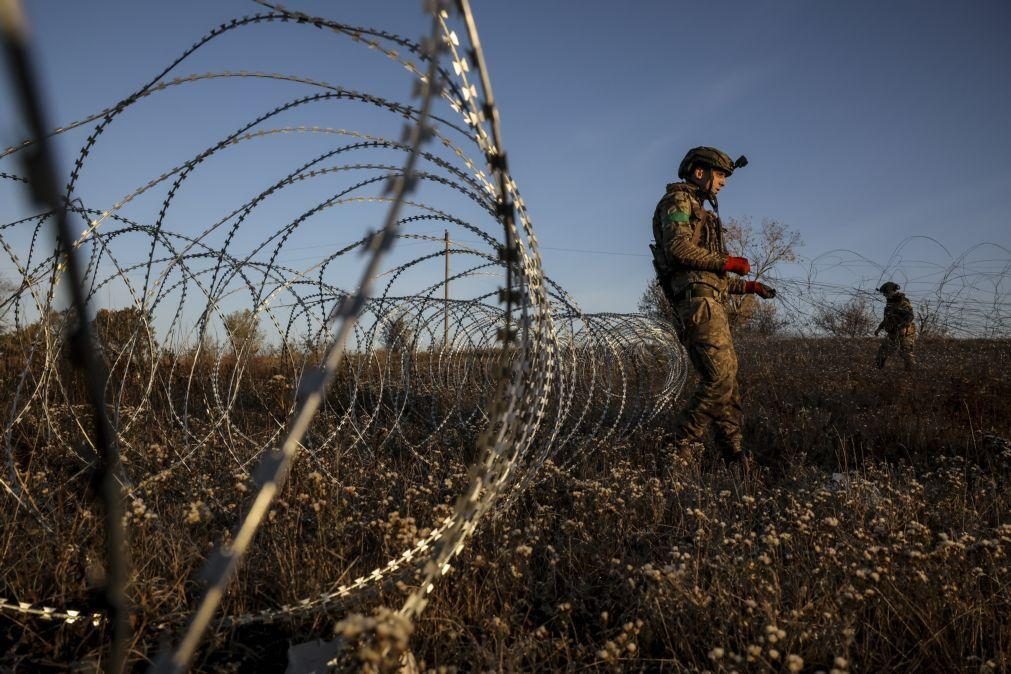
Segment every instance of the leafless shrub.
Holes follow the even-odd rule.
[[[388,322],[384,327],[383,332],[383,342],[385,347],[392,352],[398,352],[410,349],[414,340],[414,332],[404,314],[399,314]]]
[[[837,303],[827,303],[817,307],[812,318],[814,325],[826,334],[837,337],[846,337],[850,338],[868,336],[876,324],[874,315],[868,301],[862,296],[855,296],[848,300]]]
[[[929,339],[934,338],[945,338],[950,336],[950,331],[944,319],[944,314],[939,306],[924,300],[917,304],[915,311],[916,317],[917,332],[920,337]]]
[[[128,354],[132,362],[139,363],[148,363],[155,346],[153,329],[140,309],[132,307],[115,310],[100,309],[93,320],[94,333],[108,363],[114,362],[123,354]]]
[[[232,312],[224,316],[223,323],[234,353],[256,354],[263,345],[263,335],[260,330],[258,316],[249,308]]]
[[[756,300],[749,308],[746,319],[742,321],[737,330],[741,332],[763,337],[768,337],[780,334],[790,323],[780,316],[776,304],[769,302],[763,302]]]

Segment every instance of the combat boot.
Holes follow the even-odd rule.
[[[754,465],[754,460],[750,453],[743,449],[741,445],[722,445],[720,448],[720,453],[725,463],[729,467],[739,467],[743,474],[746,476],[750,474]]]

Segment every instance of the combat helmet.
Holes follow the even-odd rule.
[[[889,281],[883,284],[878,288],[878,292],[883,293],[889,293],[898,291],[900,288],[899,284]]]
[[[716,148],[703,146],[690,149],[679,165],[677,174],[679,179],[687,179],[694,165],[699,164],[724,171],[729,176],[738,168],[748,165],[748,159],[742,155],[734,162],[727,154]]]

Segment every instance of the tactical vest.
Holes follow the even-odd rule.
[[[692,231],[691,241],[696,246],[710,252],[726,256],[728,253],[724,241],[722,224],[718,216],[713,212],[706,210],[698,194],[698,188],[692,183],[680,182],[667,185],[666,193],[657,205],[653,218],[653,233],[656,246],[652,245],[655,269],[662,286],[667,286],[673,295],[679,295],[689,284],[700,283],[709,286],[720,292],[727,292],[729,283],[727,275],[723,272],[701,271],[680,265],[669,257],[668,248],[671,240],[664,240],[664,222],[668,209],[674,205],[674,196],[681,192],[686,192],[690,197],[692,209],[688,223]]]
[[[887,299],[886,303],[883,327],[888,334],[914,335],[916,331],[915,326],[915,314],[909,299],[902,293],[896,292]]]

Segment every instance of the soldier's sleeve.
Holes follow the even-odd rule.
[[[703,249],[692,241],[694,232],[691,221],[692,203],[687,193],[675,193],[662,216],[662,227],[665,248],[668,258],[684,268],[701,271],[721,272],[726,262],[726,256]]]
[[[730,277],[728,280],[728,293],[731,294],[740,295],[745,294],[746,281],[744,279],[737,277]]]

